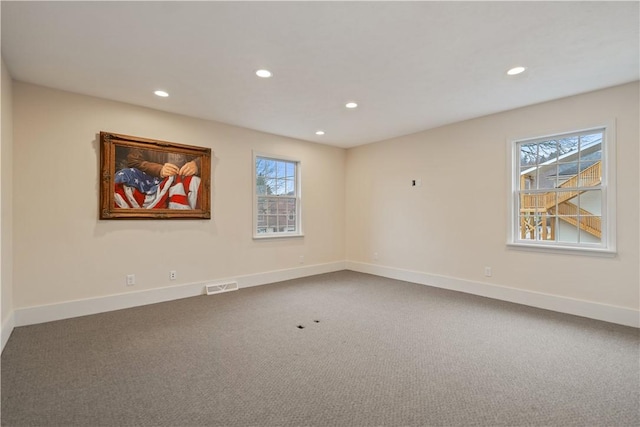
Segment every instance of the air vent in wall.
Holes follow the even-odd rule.
[[[226,292],[238,290],[238,283],[234,281],[235,282],[229,282],[214,284],[205,285],[205,291],[207,295],[211,295]]]

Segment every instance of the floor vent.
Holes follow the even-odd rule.
[[[205,285],[205,291],[207,295],[211,295],[226,292],[238,290],[238,283],[234,281],[235,282],[229,282],[214,284]]]

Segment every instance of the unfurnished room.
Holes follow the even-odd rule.
[[[1,358],[0,421],[5,426],[639,426],[640,417],[640,2],[449,2],[1,1],[0,280]]]

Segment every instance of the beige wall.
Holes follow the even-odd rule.
[[[0,222],[1,226],[0,237],[1,244],[0,248],[1,270],[0,278],[1,282],[1,312],[2,326],[9,319],[13,311],[13,251],[12,246],[13,236],[12,223],[13,219],[12,210],[12,175],[13,167],[12,162],[13,140],[12,89],[13,83],[11,77],[2,59],[1,68],[1,125],[0,148]]]
[[[639,292],[638,159],[639,86],[634,83],[476,119],[348,150],[338,149],[115,102],[53,90],[24,83],[13,82],[13,138],[5,138],[11,119],[11,93],[5,91],[7,73],[3,66],[2,210],[3,314],[10,306],[12,288],[14,309],[298,267],[301,254],[307,266],[348,260],[493,284],[634,309],[638,309]],[[531,252],[507,248],[507,139],[565,131],[601,124],[613,118],[617,123],[618,255],[612,258]],[[102,130],[213,148],[212,221],[98,221],[98,132]],[[262,241],[252,240],[251,150],[299,158],[303,165],[304,238]],[[13,228],[5,211],[13,190]],[[125,287],[125,274],[136,274],[137,285]],[[5,248],[7,234],[13,232],[13,249]],[[494,277],[483,277],[484,266],[492,266]],[[169,281],[168,270],[178,270],[178,281]],[[422,179],[422,187],[410,187],[411,179]],[[13,254],[13,278],[5,279],[5,263],[10,275]],[[9,177],[13,166],[13,188]]]
[[[639,89],[638,82],[480,118],[348,150],[346,190],[347,202],[347,260],[509,287],[635,309],[639,307],[639,167]],[[617,123],[617,254],[614,258],[531,252],[507,248],[507,185],[510,179],[507,167],[507,138],[530,137],[600,125],[612,119]],[[422,179],[423,187],[410,187],[411,179]],[[484,277],[484,266],[493,267],[493,277]]]
[[[252,131],[227,125],[16,82],[14,86],[14,209],[14,299],[16,309],[67,301],[298,267],[301,254],[307,266],[345,260],[344,183],[345,150]],[[98,221],[98,192],[99,144],[97,133],[106,131],[212,148],[212,220],[136,221]],[[252,240],[252,150],[300,159],[303,169],[303,218],[305,237],[262,241]],[[125,287],[126,274],[136,274],[136,286]],[[169,270],[177,270],[178,281],[169,281]]]

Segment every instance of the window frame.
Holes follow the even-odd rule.
[[[569,253],[584,255],[609,256],[615,256],[616,250],[616,146],[615,121],[611,120],[597,126],[590,126],[568,131],[550,132],[542,136],[510,138],[507,141],[509,183],[507,200],[508,206],[508,219],[507,246],[511,248],[544,252]],[[529,240],[521,239],[519,231],[520,175],[520,157],[519,148],[522,143],[534,143],[571,136],[583,135],[588,133],[602,131],[602,179],[599,187],[602,199],[601,213],[602,233],[600,244],[590,243],[574,243],[545,240]]]
[[[278,155],[256,151],[252,151],[252,180],[253,220],[252,218],[253,228],[252,235],[254,240],[304,237],[302,225],[302,188],[301,184],[302,166],[302,162],[298,159],[286,156]],[[258,233],[258,204],[256,163],[259,158],[270,160],[287,162],[295,164],[295,190],[296,212],[296,232],[280,232]],[[292,198],[290,195],[286,198]]]

